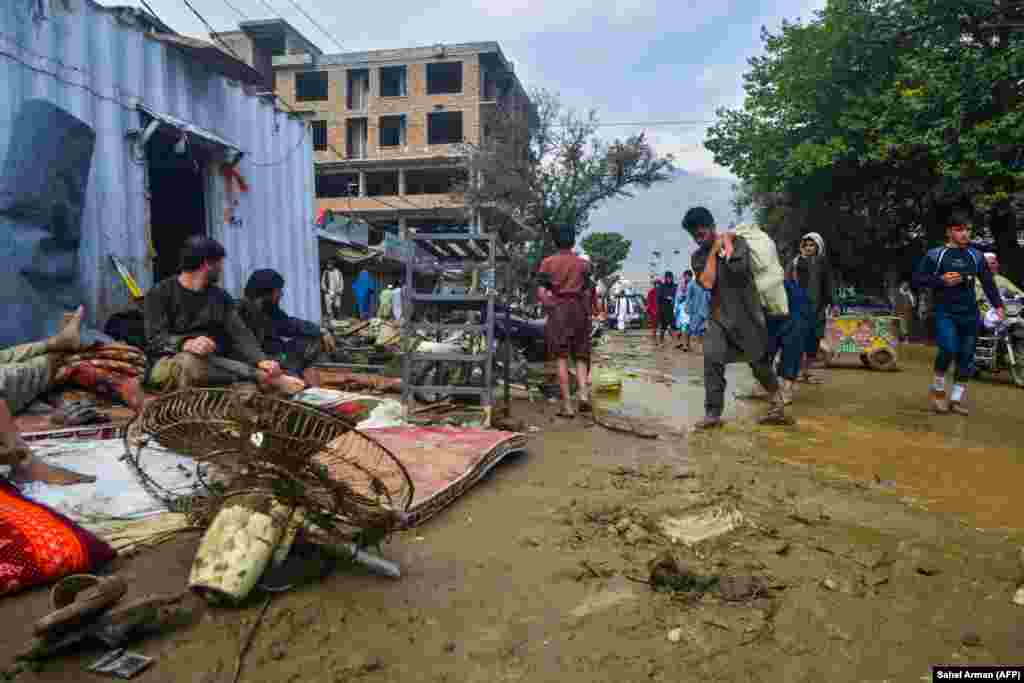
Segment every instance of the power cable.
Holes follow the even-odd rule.
[[[228,0],[223,0],[224,4],[226,5],[242,18],[242,20],[247,21],[249,20],[249,17],[240,10],[232,3]]]
[[[290,0],[288,1],[313,25],[332,42],[337,46],[339,50],[343,52],[344,48],[339,41],[320,24],[315,20],[298,4],[297,0]]]

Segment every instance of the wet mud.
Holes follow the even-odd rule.
[[[631,369],[619,396],[599,397],[598,408],[645,425],[662,436],[650,441],[605,429],[586,420],[556,418],[556,403],[516,401],[513,416],[536,429],[528,454],[505,462],[455,505],[420,529],[399,534],[383,547],[386,556],[402,565],[403,577],[396,581],[344,570],[317,584],[274,597],[241,677],[244,683],[306,681],[516,681],[576,683],[599,681],[930,681],[932,664],[1021,664],[1024,608],[1010,601],[1024,573],[1019,554],[1020,506],[1011,497],[1022,467],[1014,406],[1024,394],[1002,383],[978,384],[970,391],[974,414],[967,419],[927,414],[928,351],[912,350],[899,373],[874,373],[855,367],[826,370],[827,384],[802,388],[792,409],[798,423],[792,429],[756,427],[751,419],[765,404],[734,399],[752,387],[748,369],[730,369],[728,424],[715,434],[688,433],[702,412],[701,356],[650,348],[648,336],[613,337],[601,361]],[[258,601],[243,609],[209,609],[197,604],[194,625],[134,647],[158,660],[140,681],[230,681],[241,638],[258,612]],[[197,539],[186,537],[123,564],[137,593],[181,590]],[[27,635],[29,621],[45,612],[46,591],[35,591],[0,603],[7,628],[0,640],[0,658],[9,655]],[[79,681],[98,650],[55,661],[25,681]],[[660,591],[651,586],[651,562],[670,553],[681,578]]]

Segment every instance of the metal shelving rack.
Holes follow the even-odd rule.
[[[403,401],[408,415],[416,391],[443,393],[455,395],[479,395],[486,425],[490,426],[494,401],[493,383],[495,302],[497,294],[494,286],[489,287],[484,294],[422,294],[415,291],[414,272],[435,269],[439,272],[458,269],[464,270],[485,268],[494,276],[496,285],[499,243],[497,234],[448,233],[405,234],[407,247],[404,285],[402,289],[402,339],[412,339],[415,330],[420,329],[436,332],[461,330],[471,333],[486,335],[485,352],[481,354],[408,352],[403,354],[402,376],[403,382]],[[483,363],[483,387],[412,385],[412,366],[419,361]],[[433,304],[444,309],[486,307],[483,325],[413,322],[417,304]],[[509,378],[505,377],[505,400],[508,407],[509,395]],[[506,359],[506,371],[510,365]]]

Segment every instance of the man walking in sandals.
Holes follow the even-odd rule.
[[[591,346],[591,307],[592,301],[590,263],[573,252],[575,232],[572,226],[563,225],[558,228],[554,237],[559,252],[542,260],[538,274],[538,298],[548,313],[545,332],[548,355],[557,359],[559,384],[564,405],[557,415],[567,418],[575,417],[575,410],[572,404],[569,377],[569,359],[573,358],[576,366],[577,394],[580,412],[591,412],[588,387],[589,365]]]

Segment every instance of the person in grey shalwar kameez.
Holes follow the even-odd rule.
[[[685,214],[683,225],[699,245],[692,262],[695,273],[700,273],[696,280],[712,294],[704,348],[705,416],[696,426],[699,430],[721,426],[726,386],[725,371],[727,365],[744,360],[749,363],[755,377],[771,395],[772,409],[759,420],[764,424],[787,424],[782,394],[769,351],[769,336],[764,313],[751,268],[751,252],[745,240],[730,233],[718,235],[712,214],[704,207],[694,207]]]

